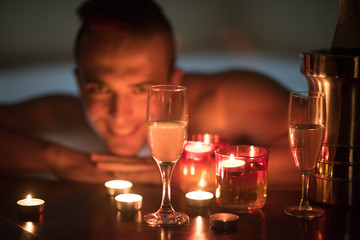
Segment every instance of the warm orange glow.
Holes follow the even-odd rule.
[[[33,222],[29,221],[27,221],[24,226],[24,229],[28,232],[33,233],[34,231],[34,226]],[[28,195],[28,196],[32,197],[29,195]]]
[[[122,180],[113,180],[105,182],[105,186],[109,188],[120,189],[130,188],[132,187],[132,183],[128,181]]]
[[[227,167],[225,168],[234,167],[240,167],[245,165],[245,161],[239,159],[235,159],[234,154],[230,154],[229,159],[221,162],[220,165],[222,167]]]
[[[199,187],[203,188],[204,187],[206,186],[206,182],[202,177],[199,182]]]
[[[195,175],[195,168],[192,164],[190,170],[191,175]]]
[[[200,200],[208,200],[213,198],[213,194],[212,193],[200,190],[195,191],[189,192],[184,196],[187,196],[185,197],[189,199]]]
[[[210,151],[211,151],[211,147],[208,145],[204,144],[201,142],[197,142],[194,144],[188,144],[185,148],[185,149],[187,152],[198,153],[206,153]]]
[[[115,198],[116,201],[126,202],[130,203],[131,202],[135,202],[142,201],[142,196],[137,194],[119,194],[121,195],[117,195]]]

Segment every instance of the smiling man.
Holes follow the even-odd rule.
[[[75,43],[75,57],[76,63],[75,74],[81,94],[81,100],[68,96],[48,96],[14,105],[1,106],[1,142],[0,151],[4,157],[1,163],[1,170],[26,170],[51,172],[59,178],[84,181],[103,181],[110,178],[119,177],[137,182],[160,183],[160,179],[156,165],[151,158],[136,158],[138,152],[145,146],[146,130],[145,118],[148,86],[156,84],[179,84],[182,76],[182,70],[174,69],[175,53],[175,46],[171,27],[161,10],[154,2],[145,0],[135,0],[106,1],[91,0],[83,3],[77,11],[82,21]],[[94,149],[103,151],[96,154]],[[18,152],[18,146],[23,150]]]
[[[184,77],[181,69],[175,68],[176,50],[174,38],[171,27],[160,8],[154,2],[147,0],[90,0],[83,3],[78,10],[82,24],[77,35],[74,49],[76,66],[74,71],[82,98],[61,95],[41,97],[17,104],[0,106],[0,151],[1,155],[0,168],[2,172],[45,172],[54,174],[57,178],[80,181],[101,182],[113,178],[127,179],[133,182],[142,182],[160,184],[160,178],[157,167],[151,156],[144,157],[138,156],[146,146],[146,104],[148,87],[155,84],[183,84],[188,88],[189,110],[189,130],[193,133],[215,133],[229,139],[232,144],[252,143],[270,148],[270,168],[269,183],[290,185],[300,181],[296,169],[292,161],[287,141],[287,108],[288,92],[271,79],[261,74],[240,70],[208,75],[204,74],[188,74]]]

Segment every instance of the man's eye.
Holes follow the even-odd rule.
[[[94,94],[102,94],[111,93],[111,92],[110,88],[103,84],[93,83],[88,83],[90,84],[86,84],[85,88],[87,92]]]
[[[132,93],[139,94],[147,93],[148,89],[149,89],[150,85],[140,85],[138,86],[134,86],[132,91],[134,92]]]

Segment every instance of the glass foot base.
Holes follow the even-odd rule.
[[[285,208],[284,212],[289,215],[297,218],[306,219],[311,219],[323,216],[324,214],[324,210],[320,208],[315,207],[311,207],[311,208],[307,210],[299,209],[299,206],[290,206]]]
[[[164,213],[156,212],[154,213],[146,214],[144,217],[144,221],[150,226],[155,227],[170,226],[174,226],[186,224],[189,222],[189,216],[185,214],[180,212],[176,212]]]

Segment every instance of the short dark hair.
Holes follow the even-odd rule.
[[[172,44],[175,48],[174,38],[172,28],[168,20],[159,6],[154,2],[150,0],[88,0],[83,2],[77,10],[77,13],[80,18],[82,24],[76,36],[74,49],[75,59],[78,59],[79,44],[80,40],[84,33],[90,29],[95,29],[114,32],[125,35],[144,36],[151,36],[160,33],[170,33]]]

